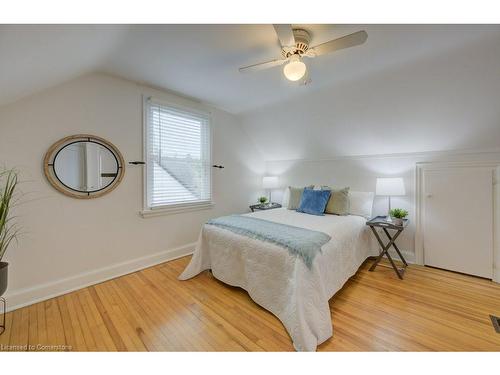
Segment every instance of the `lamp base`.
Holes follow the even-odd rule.
[[[391,209],[391,198],[389,195],[388,200],[388,211],[386,219],[387,222],[392,222],[392,218],[390,213]]]

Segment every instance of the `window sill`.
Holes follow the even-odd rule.
[[[203,203],[187,205],[181,205],[169,207],[168,206],[145,210],[141,211],[140,214],[143,218],[147,218],[168,215],[187,212],[211,209],[215,206],[213,202],[209,202],[207,203]]]

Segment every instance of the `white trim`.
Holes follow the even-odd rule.
[[[144,163],[142,171],[143,179],[142,191],[143,203],[143,210],[148,209],[147,198],[147,177],[148,177],[147,173],[148,165],[147,166],[148,158],[147,126],[147,103],[150,97],[143,95],[143,131],[142,135],[143,155],[143,159]]]
[[[204,202],[206,203],[184,204],[168,206],[156,207],[152,209],[146,209],[140,212],[141,216],[145,218],[160,216],[179,213],[186,212],[202,210],[211,209],[215,206],[213,202]]]
[[[494,246],[493,257],[493,281],[500,283],[500,166],[497,166],[495,170],[494,177],[494,215],[493,219],[494,227],[494,233],[493,242]]]
[[[400,250],[403,256],[408,264],[416,264],[415,259],[415,254],[412,252],[404,250]],[[399,261],[399,257],[395,250],[390,249],[389,252],[389,253],[394,260]]]
[[[164,100],[157,97],[151,96],[147,96],[145,101],[149,102],[150,101],[157,104],[169,107],[183,111],[195,113],[202,116],[209,118],[211,117],[211,111],[205,109],[201,107],[203,106],[192,104],[194,105],[185,105],[176,103],[172,101]]]
[[[415,182],[415,189],[414,187],[415,194],[414,198],[415,206],[415,254],[415,263],[419,265],[424,265],[424,258],[422,228],[422,200],[423,174],[422,172],[423,166],[418,163],[416,165],[414,178]]]
[[[143,150],[143,160],[145,163],[143,170],[143,189],[142,193],[143,199],[143,209],[139,214],[144,218],[206,209],[212,208],[215,203],[213,199],[214,186],[212,166],[213,162],[213,131],[212,114],[209,110],[204,110],[182,105],[172,102],[163,100],[147,95],[142,95],[143,127],[142,138]],[[149,207],[147,199],[148,164],[148,112],[149,114],[148,106],[150,102],[192,112],[200,115],[206,117],[208,129],[208,133],[210,152],[209,159],[210,176],[209,174],[210,184],[210,202],[200,201],[193,203],[182,203],[177,205],[165,206]]]
[[[441,161],[419,162],[416,163],[417,167],[423,167],[427,170],[437,170],[447,168],[452,168],[475,167],[491,167],[495,168],[500,164],[500,160],[484,160],[482,161]]]
[[[29,288],[21,289],[5,295],[8,306],[7,312],[58,296],[121,276],[134,272],[159,264],[192,254],[197,243],[192,243],[186,245],[165,251],[150,255],[119,263],[106,267],[56,281],[47,283]]]
[[[483,150],[473,149],[452,150],[444,151],[431,151],[415,152],[403,153],[381,154],[370,154],[348,155],[340,155],[327,158],[309,159],[305,158],[287,159],[272,159],[266,160],[266,163],[293,162],[320,162],[337,161],[350,160],[371,159],[369,158],[378,159],[390,159],[405,158],[428,157],[441,157],[450,156],[473,155],[477,155],[496,154],[500,153],[500,148],[492,148],[490,149],[481,149]]]
[[[415,199],[416,221],[415,246],[415,260],[417,264],[424,265],[425,259],[423,240],[423,224],[422,222],[424,214],[423,196],[424,177],[423,170],[436,170],[453,168],[474,167],[491,167],[494,173],[493,192],[494,190],[493,202],[494,206],[493,211],[493,221],[494,225],[493,230],[493,273],[492,280],[496,282],[500,282],[500,192],[500,184],[498,184],[500,177],[500,161],[491,160],[487,161],[457,161],[435,162],[417,162],[415,172]]]

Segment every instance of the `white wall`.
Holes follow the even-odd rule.
[[[50,186],[43,175],[42,159],[49,146],[59,139],[72,134],[87,133],[103,137],[118,146],[126,161],[142,160],[142,95],[153,95],[181,105],[203,106],[190,100],[106,75],[92,74],[75,80],[0,108],[0,163],[7,167],[16,167],[21,173],[22,204],[15,211],[23,233],[18,244],[9,249],[4,260],[9,262],[9,285],[7,296],[11,308],[106,278],[189,252],[197,238],[202,223],[212,216],[248,211],[248,204],[255,201],[261,192],[261,177],[265,163],[241,127],[237,118],[225,112],[211,108],[213,124],[213,163],[225,165],[225,169],[213,169],[215,207],[212,209],[144,219],[138,214],[142,210],[143,192],[142,166],[126,165],[125,177],[117,189],[104,197],[88,200],[79,200],[64,196]]]
[[[310,87],[289,88],[297,90],[308,89],[309,94],[248,113],[243,118],[243,124],[249,135],[255,139],[266,160],[313,159],[326,159],[349,155],[368,155],[456,150],[500,148],[500,108],[499,104],[500,82],[499,66],[500,46],[497,38],[490,38],[478,44],[473,43],[455,50],[446,50],[441,54],[409,61],[332,86],[311,90],[315,86],[314,75]]]
[[[400,62],[385,69],[370,72],[331,86],[315,89],[315,78],[310,86],[294,88],[298,90],[307,90],[308,94],[264,107],[242,115],[242,123],[248,134],[254,138],[267,163],[267,173],[280,176],[283,185],[328,184],[339,187],[349,186],[354,190],[374,191],[376,177],[391,176],[404,176],[408,196],[401,198],[393,198],[393,207],[400,206],[409,210],[412,223],[400,240],[402,247],[414,253],[414,163],[435,160],[500,160],[500,108],[498,101],[500,90],[500,77],[498,66],[500,47],[497,37],[489,37],[478,43],[472,42],[457,48],[449,48],[440,53]],[[387,199],[375,198],[375,214],[386,214]],[[393,155],[384,158],[376,155]],[[310,61],[312,68],[316,62]]]
[[[500,161],[500,152],[450,153],[441,152],[419,153],[399,155],[348,157],[326,160],[267,161],[267,174],[280,176],[281,186],[302,186],[311,184],[328,185],[339,188],[347,186],[356,191],[375,191],[376,177],[403,177],[407,196],[391,198],[392,206],[407,209],[409,213],[410,224],[398,239],[398,243],[405,252],[410,261],[414,262],[415,241],[415,168],[417,162],[448,161]],[[375,197],[373,215],[383,215],[387,214],[388,202],[386,197]],[[278,190],[272,194],[275,201],[279,201],[282,195]]]

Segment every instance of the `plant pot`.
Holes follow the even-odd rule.
[[[0,296],[2,296],[6,290],[7,289],[8,281],[8,263],[6,262],[0,262]]]
[[[393,225],[400,226],[404,225],[403,224],[403,219],[399,218],[391,217]]]

